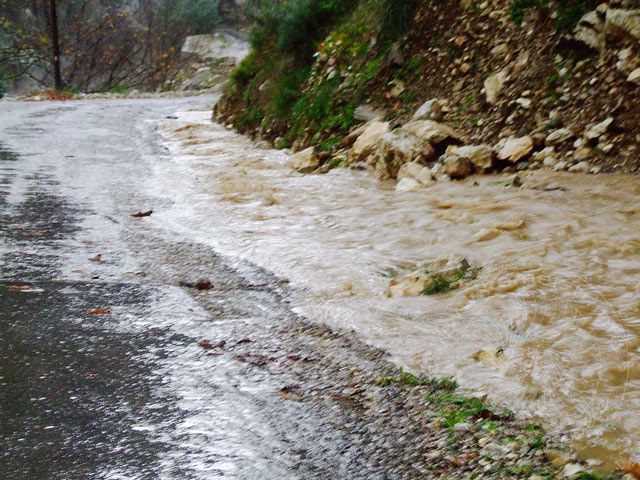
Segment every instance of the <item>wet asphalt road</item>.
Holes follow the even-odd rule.
[[[305,370],[288,367],[300,358],[287,330],[298,328],[283,296],[280,282],[254,266],[219,257],[207,247],[131,216],[134,212],[171,205],[171,199],[146,197],[142,185],[155,163],[167,160],[151,121],[179,110],[207,107],[214,98],[200,97],[188,99],[102,100],[62,103],[0,103],[0,479],[173,479],[390,478],[370,457],[380,450],[351,410],[340,407],[338,400],[321,407],[297,401],[294,383],[310,375]],[[325,377],[350,376],[351,344],[318,331],[301,329],[302,338],[311,338],[305,348],[318,349],[314,334],[324,337],[343,352],[315,369],[315,393],[328,389]],[[213,278],[216,289],[210,293],[180,287],[180,281]],[[227,342],[224,355],[199,346],[203,339]],[[95,309],[108,309],[109,314],[91,314]],[[398,465],[407,463],[395,454]],[[315,363],[319,357],[304,359]]]
[[[2,103],[0,109],[0,479],[158,478],[158,454],[168,448],[165,442],[151,441],[143,426],[178,417],[173,395],[161,393],[162,378],[153,372],[156,362],[166,356],[167,345],[182,344],[188,341],[167,327],[139,329],[127,327],[129,319],[151,315],[159,288],[129,280],[123,271],[131,264],[118,219],[118,201],[127,201],[135,188],[131,181],[118,184],[126,162],[130,168],[142,168],[141,134],[152,132],[142,118],[172,111],[177,105],[148,102],[152,105],[110,105],[111,122],[102,122],[98,112],[105,110],[105,102],[95,102],[89,106],[76,104],[35,104]],[[108,262],[92,262],[94,249],[110,256]],[[113,315],[92,315],[87,313],[97,308],[109,308]],[[171,473],[178,478],[190,478],[177,467]],[[148,155],[158,146],[150,142]],[[77,119],[73,113],[85,109]]]

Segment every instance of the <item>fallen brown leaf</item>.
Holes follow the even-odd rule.
[[[636,478],[636,479],[640,479],[640,464],[636,462],[632,463],[631,462],[627,462],[622,466],[621,471],[624,473],[630,474]]]
[[[109,308],[97,308],[88,312],[90,315],[94,315],[111,314],[111,309]]]
[[[280,389],[279,394],[286,400],[298,402],[302,402],[303,398],[303,394],[298,391],[298,385],[288,385]]]
[[[139,218],[142,217],[147,217],[151,215],[152,215],[153,211],[151,210],[149,210],[144,212],[140,211],[130,216],[135,217]]]
[[[101,260],[102,254],[97,254],[97,255],[89,260],[96,262],[101,262]]]
[[[22,232],[20,235],[24,237],[39,237],[43,236],[43,233],[39,232]]]
[[[21,285],[17,286],[7,286],[7,289],[11,291],[20,291],[29,290],[30,288],[29,286]]]

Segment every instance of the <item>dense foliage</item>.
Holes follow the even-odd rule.
[[[598,0],[557,0],[553,1],[547,0],[511,0],[510,9],[510,17],[517,23],[521,23],[528,12],[534,11],[546,13],[555,8],[556,26],[559,30],[568,30],[572,29],[586,12],[595,8],[601,2]]]
[[[166,82],[179,58],[180,46],[186,35],[211,32],[220,21],[219,8],[222,0],[140,0],[136,2],[125,0],[56,0],[60,38],[63,83],[68,90],[95,91],[129,88],[156,88]],[[51,17],[49,2],[30,0],[23,2],[0,0],[0,64],[4,74],[11,79],[19,78],[28,79],[32,84],[44,87],[53,85]]]

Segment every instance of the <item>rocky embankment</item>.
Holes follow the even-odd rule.
[[[640,141],[640,10],[633,2],[621,1],[600,4],[595,10],[587,12],[571,31],[557,29],[557,12],[544,9],[526,16],[520,25],[511,20],[509,2],[487,1],[480,3],[463,0],[452,5],[429,2],[420,3],[409,31],[386,50],[376,45],[375,31],[362,37],[370,42],[368,57],[360,71],[354,56],[347,53],[360,44],[341,33],[332,32],[319,46],[310,77],[303,86],[303,94],[313,98],[314,89],[320,90],[333,82],[339,83],[331,112],[348,107],[354,85],[362,82],[367,91],[363,102],[353,109],[353,125],[345,132],[330,128],[315,132],[312,124],[305,129],[297,128],[295,136],[264,119],[256,128],[240,128],[251,136],[272,141],[277,149],[290,145],[296,155],[291,165],[298,170],[320,172],[340,166],[372,167],[380,179],[398,179],[401,190],[410,190],[434,181],[459,178],[474,173],[545,168],[597,174],[601,172],[637,172],[640,167],[638,148]],[[218,121],[237,125],[244,105],[236,98],[241,90],[226,94],[216,111]]]

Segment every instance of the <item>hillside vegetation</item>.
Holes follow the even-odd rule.
[[[253,10],[252,52],[236,69],[215,114],[218,119],[254,137],[272,141],[277,148],[291,147],[296,152],[312,145],[325,170],[354,163],[348,152],[361,124],[377,118],[389,122],[390,131],[414,119],[431,119],[455,129],[465,144],[487,145],[498,154],[506,141],[527,137],[533,147],[512,162],[496,159],[491,168],[517,170],[545,165],[557,169],[570,169],[580,164],[580,171],[638,171],[640,95],[640,1],[614,1],[603,5],[591,0],[514,0],[510,1],[380,0],[275,0]],[[436,146],[436,155],[445,153]]]

